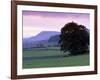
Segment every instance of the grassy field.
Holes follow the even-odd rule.
[[[73,66],[82,66],[89,65],[89,54],[86,54],[74,56],[69,56],[65,57],[63,53],[58,49],[45,49],[47,50],[43,49],[35,49],[31,50],[27,51],[29,50],[25,51],[23,51],[23,68],[37,68],[52,67],[58,67]]]

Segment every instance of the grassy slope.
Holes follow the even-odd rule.
[[[87,54],[74,56],[64,57],[63,56],[63,52],[62,54],[59,50],[54,49],[56,50],[38,50],[24,51],[23,54],[24,57],[33,57],[31,56],[35,57],[39,57],[50,56],[62,56],[62,57],[58,58],[40,59],[26,60],[23,61],[23,68],[34,68],[49,67],[57,67],[72,66],[80,66],[89,65],[89,55]]]

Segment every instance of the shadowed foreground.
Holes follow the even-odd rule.
[[[34,50],[24,51],[23,52],[23,68],[38,68],[53,67],[58,67],[73,66],[84,66],[89,65],[89,54],[78,55],[74,56],[64,56],[62,52],[59,52],[61,51],[56,49],[52,50],[51,49],[49,50],[50,49],[46,50],[42,49],[44,50],[40,49],[42,50],[32,49]]]

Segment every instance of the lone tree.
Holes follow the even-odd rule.
[[[71,55],[83,54],[88,52],[89,50],[89,30],[83,25],[78,25],[77,23],[71,22],[66,24],[65,25],[61,30],[60,40],[59,43],[60,41],[61,51],[63,51],[66,55],[66,52],[70,52]]]

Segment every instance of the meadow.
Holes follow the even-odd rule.
[[[84,66],[89,65],[89,54],[85,54],[73,56],[64,56],[64,53],[59,50],[61,49],[57,48],[52,48],[44,49],[40,48],[40,49],[24,50],[23,53],[23,68],[27,69],[30,68],[39,68],[54,67],[63,67],[67,66],[65,67],[72,66]]]

